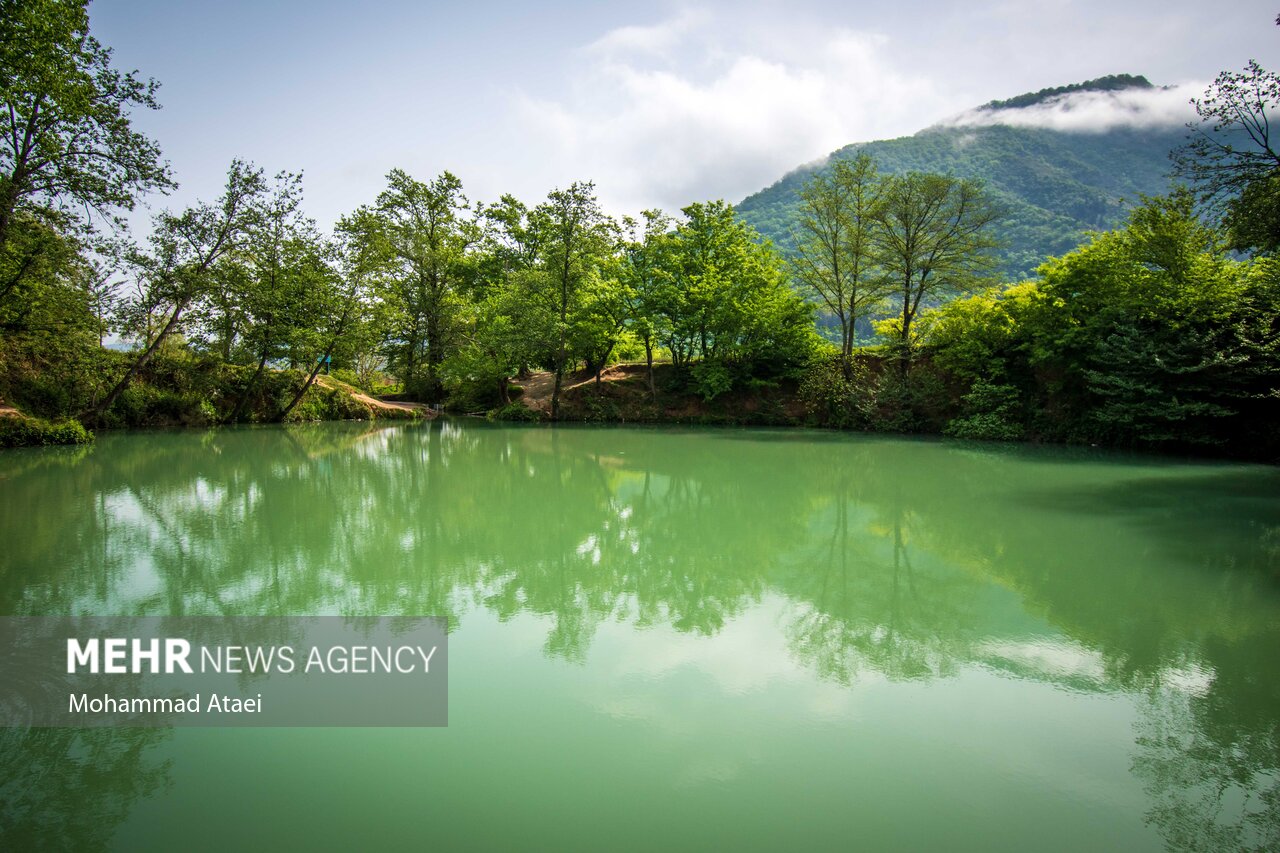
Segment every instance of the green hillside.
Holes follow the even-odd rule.
[[[859,150],[871,154],[882,171],[892,173],[914,170],[940,172],[984,180],[990,192],[1006,206],[1009,214],[999,229],[1005,241],[1003,272],[1011,278],[1026,278],[1047,256],[1063,254],[1078,245],[1085,231],[1111,228],[1118,224],[1126,205],[1137,202],[1139,194],[1156,195],[1169,190],[1170,151],[1185,140],[1182,126],[1140,129],[1117,129],[1101,133],[1067,132],[1025,127],[989,126],[975,127],[928,128],[909,137],[849,145],[833,153],[830,158],[852,158]],[[741,202],[737,209],[744,219],[782,248],[788,247],[797,190],[819,166],[801,168]]]

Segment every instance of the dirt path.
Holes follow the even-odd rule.
[[[554,388],[554,373],[544,371],[532,373],[528,379],[517,379],[512,382],[523,389],[523,393],[519,399],[521,403],[534,410],[545,413],[549,412]],[[596,375],[579,373],[563,377],[561,392],[594,382]],[[621,379],[627,375],[627,365],[615,365],[606,369],[601,376],[603,383]]]
[[[335,390],[346,390],[352,398],[376,410],[417,411],[426,417],[431,418],[436,416],[436,412],[429,406],[425,404],[412,402],[386,401],[366,394],[326,376],[321,375],[316,377],[316,382],[323,387]]]
[[[20,417],[23,415],[20,411],[4,402],[5,401],[0,401],[0,417]]]

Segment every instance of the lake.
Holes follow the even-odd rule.
[[[464,419],[415,425],[343,424],[103,434],[95,447],[0,452],[0,615],[437,615],[450,623],[448,728],[4,730],[0,848],[368,849],[378,847],[583,850],[642,849],[1224,850],[1280,847],[1280,471],[1271,467],[1186,461],[1073,449],[971,444],[788,430],[501,426]]]

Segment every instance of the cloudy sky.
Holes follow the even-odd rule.
[[[322,226],[378,194],[387,171],[398,166],[425,180],[446,169],[460,176],[471,198],[488,201],[507,191],[531,203],[575,179],[593,179],[606,206],[616,214],[722,197],[733,202],[846,143],[911,134],[990,100],[1114,73],[1142,74],[1171,90],[1124,102],[1102,99],[1064,115],[1044,110],[1034,120],[1080,133],[1119,122],[1182,122],[1187,100],[1221,69],[1239,69],[1251,57],[1273,67],[1280,55],[1279,3],[1237,0],[1221,6],[1168,0],[972,0],[968,2],[644,2],[462,2],[263,0],[188,3],[169,0],[96,0],[91,9],[93,32],[115,50],[117,64],[160,80],[163,111],[139,116],[137,124],[160,141],[182,187],[159,207],[214,196],[231,157],[245,157],[270,170],[305,170],[308,209]]]

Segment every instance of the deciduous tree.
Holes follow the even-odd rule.
[[[131,126],[133,108],[158,109],[156,81],[141,79],[136,72],[122,73],[111,65],[111,51],[90,35],[86,0],[3,0],[0,4],[0,160],[0,253],[8,247],[13,222],[22,211],[63,225],[89,225],[85,211],[114,220],[120,209],[132,209],[138,194],[175,186],[157,144]]]
[[[869,155],[861,153],[853,160],[837,159],[829,171],[816,173],[801,189],[799,216],[794,232],[795,251],[789,260],[794,278],[815,296],[819,304],[839,321],[842,357],[851,357],[855,336],[855,323],[883,301],[891,284],[877,265],[876,241],[884,182]]]
[[[1270,252],[1280,249],[1280,143],[1270,125],[1280,104],[1280,76],[1263,68],[1258,62],[1251,60],[1241,72],[1222,71],[1201,98],[1192,99],[1200,121],[1189,123],[1188,143],[1174,153],[1175,171],[1191,181],[1210,210],[1222,214],[1233,247],[1241,251],[1255,249]]]
[[[995,267],[991,251],[999,245],[990,228],[1002,213],[976,182],[945,175],[912,172],[888,178],[879,215],[879,259],[886,273],[895,283],[901,303],[899,338],[902,374],[908,371],[912,324],[923,303],[969,290]]]

